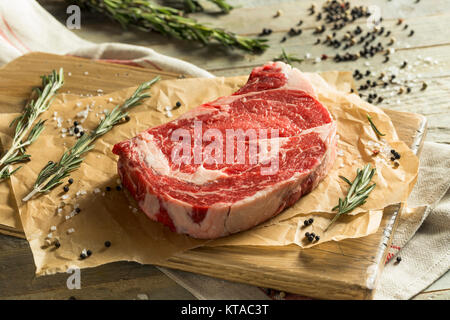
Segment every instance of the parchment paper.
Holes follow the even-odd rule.
[[[320,234],[323,241],[365,236],[376,231],[381,221],[382,209],[388,205],[405,201],[416,179],[418,167],[418,159],[403,142],[398,141],[397,135],[389,117],[378,108],[363,101],[355,94],[348,94],[352,81],[350,73],[330,72],[323,75],[328,84],[320,76],[313,74],[309,75],[319,95],[319,100],[327,106],[337,121],[340,138],[338,146],[341,153],[328,177],[312,192],[303,198],[294,206],[273,219],[254,229],[232,236],[209,242],[170,232],[166,227],[151,221],[142,213],[123,191],[115,191],[118,177],[116,167],[117,157],[110,152],[114,144],[135,135],[146,128],[172,120],[189,109],[202,103],[233,92],[246,82],[247,77],[173,80],[159,82],[151,89],[152,97],[142,105],[131,110],[131,121],[117,127],[96,142],[95,148],[88,154],[80,169],[71,174],[75,181],[67,194],[69,199],[63,199],[62,186],[45,195],[24,203],[20,200],[29,192],[38,172],[50,160],[58,160],[64,150],[76,141],[73,137],[63,138],[54,121],[49,121],[46,129],[38,141],[28,148],[33,160],[25,165],[11,180],[23,227],[31,247],[37,268],[37,274],[47,274],[66,270],[69,266],[90,267],[114,261],[129,260],[144,263],[157,263],[179,252],[203,245],[266,245],[273,246],[294,243],[304,247],[312,245],[303,241],[304,229],[298,227],[312,211],[316,220],[310,230]],[[331,209],[347,191],[347,186],[337,175],[342,175],[354,179],[356,167],[361,167],[369,161],[377,167],[377,175],[373,178],[377,185],[366,204],[353,212],[351,216],[343,217],[324,236],[321,232],[333,216]],[[89,104],[93,107],[86,121],[82,124],[84,128],[93,129],[101,119],[95,115],[105,109],[111,109],[132,93],[135,88],[130,88],[106,96],[69,101],[64,104],[54,105],[45,118],[52,118],[54,112],[64,119],[65,127]],[[385,140],[389,148],[393,147],[402,155],[399,166],[395,170],[390,160],[381,160],[384,156],[372,157],[372,150],[380,147],[368,145],[381,143],[367,122],[366,113],[370,113],[378,128],[386,134]],[[182,102],[182,107],[172,112],[174,117],[168,118],[162,111],[165,106],[174,106],[177,100]],[[61,244],[61,248],[45,247],[45,240],[51,231],[51,240],[58,238]],[[80,261],[79,256],[83,249],[92,249],[92,256]],[[70,214],[77,204],[82,209],[80,213],[67,220],[65,216]],[[105,248],[103,244],[108,240],[112,242],[111,248]],[[104,191],[108,185],[113,191]],[[49,230],[56,225],[56,231]],[[74,232],[67,234],[72,227]]]

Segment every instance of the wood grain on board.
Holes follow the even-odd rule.
[[[304,250],[295,245],[275,248],[249,247],[204,247],[187,251],[168,260],[163,266],[199,273],[229,280],[282,290],[318,298],[333,298],[366,299],[372,296],[376,280],[382,269],[391,237],[398,221],[399,205],[386,208],[382,223],[377,233],[367,237],[336,242],[327,242],[312,248]],[[179,75],[145,69],[106,63],[66,56],[53,55],[41,53],[31,53],[20,58],[0,69],[0,78],[6,82],[16,83],[25,82],[23,87],[0,87],[0,104],[8,107],[9,112],[19,112],[28,96],[32,86],[39,84],[39,76],[59,67],[64,67],[65,73],[72,73],[67,79],[62,93],[79,94],[97,94],[97,90],[101,89],[106,93],[132,86],[148,80],[156,74],[162,74],[165,79],[175,78]],[[13,241],[0,236],[0,266],[5,266],[9,279],[15,279],[9,283],[7,288],[0,291],[0,297],[35,297],[39,290],[45,291],[45,282],[51,286],[48,290],[63,290],[65,283],[53,284],[52,279],[61,282],[62,275],[46,276],[47,282],[37,281],[44,287],[37,289],[27,282],[34,274],[31,253],[25,241],[19,239],[18,248],[7,248]],[[424,137],[425,118],[417,114],[387,110],[398,131],[399,137],[409,145],[419,150]],[[119,274],[125,270],[129,273],[136,268],[150,268],[134,264],[116,263],[98,267],[108,270],[116,269]],[[83,281],[92,281],[92,291],[103,281],[109,282],[107,275],[102,274],[98,280],[93,276]],[[0,287],[5,280],[4,276],[0,272]],[[99,275],[93,268],[85,272]],[[24,268],[31,274],[23,276]],[[5,229],[7,234],[13,231]],[[180,290],[180,295],[186,294]]]

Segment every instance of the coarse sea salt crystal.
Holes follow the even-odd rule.
[[[114,99],[110,97],[109,99],[108,97],[108,102],[112,102],[113,100]]]
[[[94,191],[95,194],[99,193],[102,191],[98,188],[95,188]]]
[[[171,111],[167,111],[166,115],[168,116],[166,117],[170,117],[168,118],[172,117],[172,115]]]
[[[137,213],[138,209],[137,211],[137,208],[133,208],[132,211],[133,213]]]
[[[71,76],[73,74],[70,72],[68,72],[68,76]]]
[[[89,73],[90,72],[86,71],[85,70],[84,75],[88,75]]]
[[[56,231],[57,227],[56,229],[56,226],[51,226],[50,229],[52,231]]]
[[[338,156],[344,156],[344,152],[342,150],[338,150],[337,153]]]
[[[64,195],[60,198],[64,200],[68,199],[69,196],[68,195]]]
[[[53,236],[54,235],[50,232],[47,236],[47,238],[52,238]]]
[[[76,230],[73,228],[71,228],[67,230],[67,233],[70,234],[74,232]]]
[[[62,212],[62,208],[58,208],[57,211],[58,214]]]
[[[76,105],[77,107],[81,107],[82,105],[82,103],[81,102],[77,102]]]

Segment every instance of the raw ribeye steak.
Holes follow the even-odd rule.
[[[114,145],[113,152],[119,156],[118,169],[122,182],[149,218],[167,225],[171,230],[198,238],[213,239],[251,228],[276,215],[286,208],[293,205],[299,198],[314,189],[327,174],[334,162],[336,153],[336,125],[327,109],[317,100],[312,86],[301,72],[281,62],[277,62],[254,68],[246,85],[232,95],[198,106],[175,120],[147,130],[128,140]]]

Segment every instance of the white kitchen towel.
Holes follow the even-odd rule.
[[[441,144],[425,143],[421,158],[421,163],[418,181],[408,203],[410,207],[424,208],[421,210],[408,210],[402,217],[394,237],[390,259],[382,275],[375,295],[376,299],[409,299],[428,286],[448,270],[450,266],[449,256],[450,236],[450,196],[448,191],[450,183],[450,146]],[[69,54],[94,59],[102,59],[114,62],[148,67],[200,77],[213,77],[210,73],[192,64],[160,54],[148,48],[117,43],[94,44],[78,37],[55,19],[34,0],[0,0],[0,66],[28,52],[37,51],[61,54]],[[262,298],[260,290],[256,287],[232,283],[199,275],[161,268],[167,274],[189,290],[200,299],[257,299]],[[401,255],[402,263],[395,263],[394,255]]]
[[[94,44],[77,36],[60,23],[34,0],[0,0],[0,66],[24,54],[35,51],[59,54],[68,54],[86,58],[107,60],[114,62],[153,68],[199,77],[214,77],[211,73],[187,62],[160,54],[149,48],[118,43],[112,43]]]

